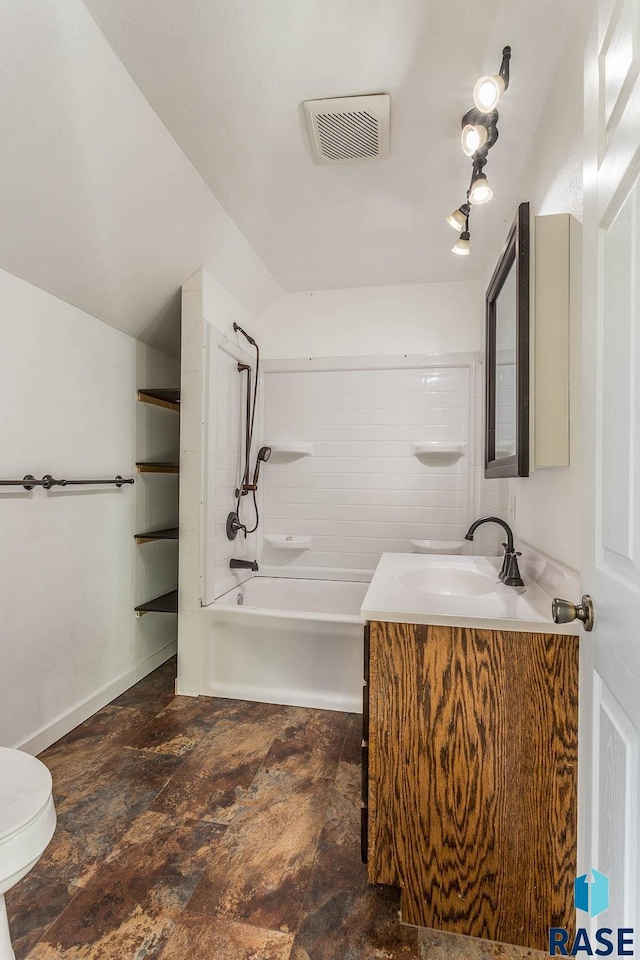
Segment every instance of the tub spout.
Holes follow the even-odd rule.
[[[244,569],[251,570],[255,572],[259,570],[257,561],[245,560],[238,559],[232,558],[229,565],[231,569]]]

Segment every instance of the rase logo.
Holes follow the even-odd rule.
[[[569,932],[563,928],[549,928],[549,956],[575,956],[581,954],[588,956],[634,956],[633,928],[619,928],[615,929],[604,927],[595,930],[593,946],[586,928],[580,926],[569,949]],[[609,881],[607,877],[592,867],[591,872],[592,879],[590,883],[585,873],[574,880],[574,901],[576,909],[585,913],[594,918],[609,908]]]

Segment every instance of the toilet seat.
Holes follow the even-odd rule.
[[[23,752],[6,748],[0,748],[0,894],[5,892],[27,873],[43,854],[55,831],[56,817],[52,794],[52,779],[49,771],[41,761]]]

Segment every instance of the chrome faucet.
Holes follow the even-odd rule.
[[[509,586],[525,586],[520,573],[517,558],[521,554],[515,550],[514,545],[513,533],[509,525],[502,519],[494,516],[490,516],[476,520],[470,527],[465,537],[466,540],[473,541],[475,532],[480,525],[491,522],[501,525],[506,532],[507,540],[503,545],[505,551],[502,568],[499,574],[499,580]]]

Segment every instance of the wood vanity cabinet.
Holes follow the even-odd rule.
[[[573,885],[576,872],[578,637],[449,627],[371,622],[365,630],[365,676],[363,760],[363,858],[368,861],[368,881],[401,887],[402,920],[409,923],[547,951],[549,926],[574,928]]]

